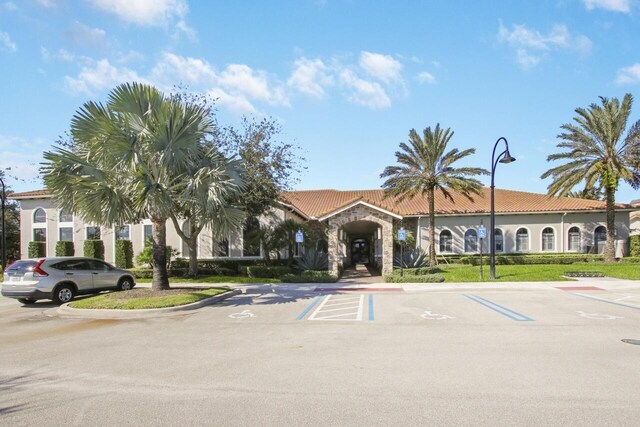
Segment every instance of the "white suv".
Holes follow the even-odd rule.
[[[41,299],[50,299],[59,304],[70,302],[76,295],[95,293],[106,290],[129,290],[135,286],[135,281],[130,271],[116,268],[105,262],[97,259],[80,257],[55,257],[49,258],[20,260],[7,267],[4,273],[1,292],[3,296],[17,299],[23,304],[31,304]]]

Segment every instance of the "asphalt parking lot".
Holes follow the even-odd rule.
[[[272,285],[243,287],[245,293],[195,312],[142,320],[67,319],[56,316],[53,304],[40,303],[26,309],[13,300],[0,298],[0,424],[7,425],[361,425],[636,425],[640,414],[640,345],[625,344],[622,339],[640,339],[640,282],[583,281],[530,286],[516,284],[497,287],[380,286],[373,290],[354,284],[351,291]]]

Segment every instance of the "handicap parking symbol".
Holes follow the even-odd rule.
[[[581,316],[586,318],[600,320],[608,320],[623,319],[623,317],[606,314],[594,313],[589,313],[582,311],[577,311]]]
[[[456,317],[445,315],[446,314],[433,313],[433,312],[429,310],[425,310],[423,314],[420,316],[424,319],[429,320],[440,320],[453,319]]]
[[[256,317],[256,315],[249,310],[245,310],[243,311],[238,313],[234,313],[228,316],[228,317],[236,319],[241,319],[245,318]]]

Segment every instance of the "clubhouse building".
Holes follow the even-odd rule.
[[[394,198],[385,198],[383,190],[318,190],[284,192],[270,213],[259,218],[248,219],[246,227],[221,240],[213,240],[211,231],[206,229],[200,234],[197,257],[205,259],[261,259],[264,255],[261,247],[248,243],[247,234],[257,227],[269,227],[287,219],[311,223],[326,230],[326,241],[314,242],[328,248],[329,268],[336,274],[342,267],[357,263],[373,263],[385,274],[392,270],[394,249],[394,230],[403,226],[415,239],[416,245],[426,251],[432,243],[439,255],[476,254],[481,250],[477,232],[481,224],[488,228],[490,207],[489,189],[485,187],[483,196],[475,196],[473,201],[452,191],[453,200],[448,200],[436,192],[435,209],[435,242],[429,241],[428,227],[429,215],[427,198],[419,196],[401,201]],[[602,253],[606,239],[605,203],[600,201],[561,197],[500,189],[495,189],[496,231],[496,253],[558,253],[563,252]],[[81,253],[84,239],[102,239],[105,247],[105,261],[113,261],[115,257],[115,240],[131,239],[135,255],[142,250],[145,242],[151,235],[151,221],[108,228],[83,222],[79,217],[62,210],[46,190],[13,193],[12,197],[21,203],[21,258],[27,258],[29,241],[45,241],[47,257],[55,255],[56,242],[60,240],[73,241],[77,255]],[[627,241],[631,232],[632,220],[640,222],[640,217],[630,214],[639,207],[626,204],[618,204],[616,212],[616,258],[627,255]],[[185,257],[189,255],[187,246],[181,240],[172,223],[167,221],[167,243]],[[482,252],[488,252],[488,241],[482,241]]]

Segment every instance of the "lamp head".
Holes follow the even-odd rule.
[[[508,148],[507,149],[502,157],[499,161],[501,163],[507,164],[513,162],[517,159],[511,156],[509,151]]]

